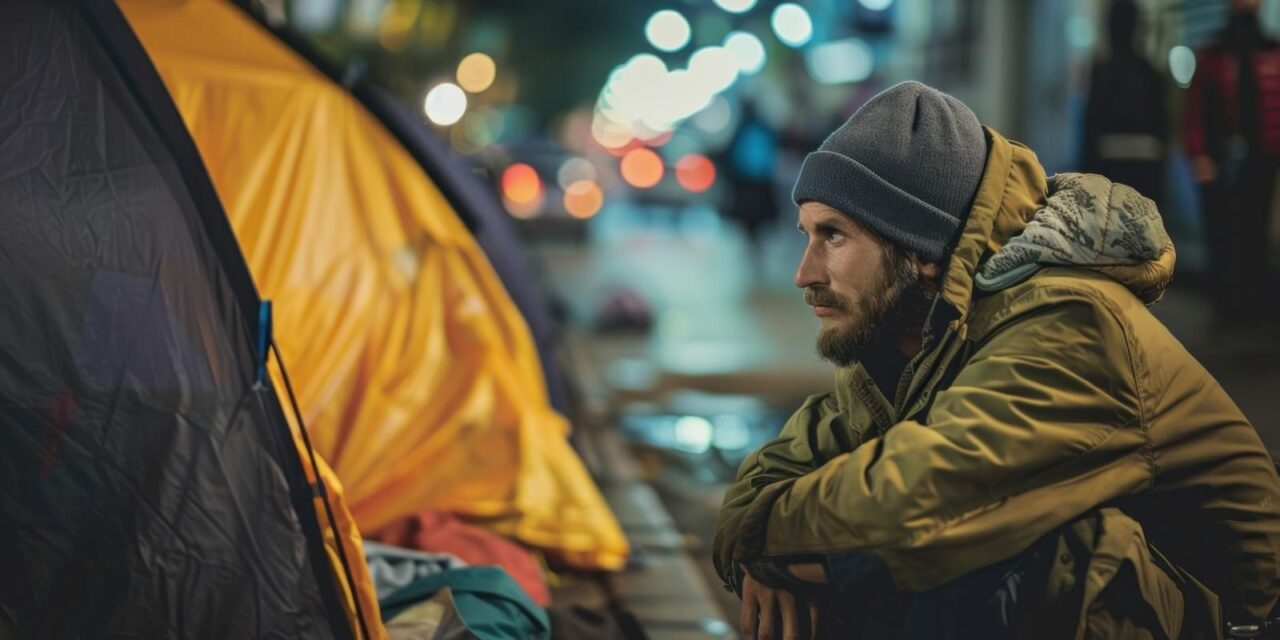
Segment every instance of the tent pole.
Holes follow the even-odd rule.
[[[285,365],[274,337],[270,337],[270,345],[286,388],[290,403],[299,427],[315,478],[314,490],[323,503],[329,525],[334,533],[335,544],[350,592],[362,635],[367,640],[371,638],[355,580],[344,546],[341,541],[341,533],[338,527],[324,482],[320,475],[317,459]]]

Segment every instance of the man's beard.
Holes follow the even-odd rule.
[[[861,297],[856,306],[826,288],[810,288],[804,293],[808,304],[833,307],[847,314],[846,322],[821,330],[816,343],[818,355],[840,367],[847,367],[859,359],[866,348],[873,345],[887,345],[892,346],[912,332],[922,332],[924,323],[932,306],[935,296],[926,289],[918,271],[908,255],[895,251],[886,255],[882,281],[876,289]]]

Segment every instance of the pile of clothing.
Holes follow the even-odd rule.
[[[541,557],[520,544],[474,526],[444,512],[425,511],[376,531],[363,543],[364,553],[378,598],[382,618],[389,640],[420,640],[438,638],[486,640],[541,639],[641,640],[646,636],[628,614],[615,615],[581,607],[552,607],[547,568]]]

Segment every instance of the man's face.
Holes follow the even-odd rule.
[[[908,318],[898,318],[904,291],[912,293],[912,301],[920,292],[920,278],[913,262],[900,256],[887,255],[885,245],[870,232],[839,211],[821,203],[810,202],[800,205],[798,229],[807,236],[807,246],[795,276],[795,285],[805,290],[805,301],[812,306],[822,325],[817,344],[819,355],[839,366],[847,366],[855,360],[859,349],[887,337],[901,327],[887,327],[887,323]]]

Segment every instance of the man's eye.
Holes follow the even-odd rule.
[[[830,242],[838,242],[842,241],[846,238],[842,233],[838,232],[831,232],[827,234],[827,240]]]

